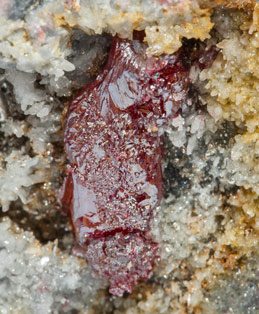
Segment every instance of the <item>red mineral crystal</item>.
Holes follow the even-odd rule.
[[[152,269],[157,253],[157,245],[150,236],[150,229],[155,209],[162,197],[162,174],[161,170],[162,142],[160,129],[178,112],[183,104],[191,105],[189,71],[191,64],[184,62],[187,53],[184,47],[173,55],[167,55],[157,58],[145,53],[146,46],[139,40],[127,40],[114,38],[107,63],[102,74],[98,76],[94,83],[86,87],[70,104],[66,120],[64,134],[65,147],[70,165],[63,189],[62,204],[70,213],[77,242],[89,263],[95,271],[110,282],[110,292],[120,297],[125,292],[131,292],[134,285],[141,279],[147,279]],[[196,59],[201,58],[198,53]]]

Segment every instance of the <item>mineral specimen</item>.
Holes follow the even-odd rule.
[[[259,313],[258,269],[259,223],[259,171],[258,162],[259,150],[258,121],[259,74],[258,70],[259,50],[259,2],[250,0],[130,0],[126,1],[66,0],[1,0],[0,5],[0,103],[0,202],[4,211],[0,212],[1,248],[0,312],[4,314],[15,313],[100,313],[133,314],[156,313]],[[64,104],[71,102],[71,95],[88,84],[102,71],[111,38],[102,32],[131,40],[133,30],[144,30],[148,52],[158,56],[164,53],[171,54],[178,50],[184,38],[206,40],[206,46],[217,45],[220,49],[217,59],[209,69],[200,71],[191,65],[190,78],[196,89],[199,102],[193,101],[192,106],[183,105],[177,116],[166,126],[163,141],[163,196],[156,214],[150,221],[150,237],[158,244],[159,261],[152,271],[152,276],[146,283],[136,286],[132,295],[121,297],[107,297],[107,283],[98,283],[90,265],[70,254],[74,239],[67,217],[62,217],[55,199],[63,176],[65,158],[62,132]],[[104,269],[110,262],[100,264],[104,245],[112,252],[116,249],[127,253],[127,243],[120,244],[121,232],[114,237],[105,236],[103,242],[92,238],[87,247],[89,264]],[[138,244],[144,239],[138,234],[132,241]],[[131,255],[141,263],[141,253]],[[99,261],[95,255],[97,248],[101,254]]]
[[[201,69],[211,64],[216,55],[216,51],[213,47],[207,51],[198,50],[198,44],[191,52],[187,43],[177,53],[156,58],[145,53],[146,46],[142,43],[143,33],[137,32],[133,41],[114,38],[106,66],[102,74],[78,96],[70,103],[65,128],[65,146],[70,164],[62,198],[63,206],[70,212],[78,244],[84,248],[84,254],[94,270],[110,281],[110,292],[116,295],[122,295],[125,291],[130,292],[139,279],[147,279],[152,269],[157,251],[157,246],[150,237],[150,224],[154,215],[154,211],[162,196],[162,179],[161,164],[162,152],[161,129],[184,105],[189,107],[192,103],[189,73],[190,68],[195,62]]]

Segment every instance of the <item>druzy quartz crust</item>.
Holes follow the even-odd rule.
[[[61,199],[63,207],[70,214],[78,246],[92,268],[102,277],[110,282],[110,292],[120,297],[125,292],[131,292],[134,285],[141,279],[146,280],[149,276],[158,254],[158,244],[151,238],[150,229],[155,210],[163,195],[161,162],[162,156],[162,128],[181,110],[182,106],[192,106],[192,91],[189,73],[191,65],[203,68],[209,66],[215,58],[216,54],[214,47],[202,54],[196,48],[191,53],[185,45],[174,54],[157,57],[146,54],[141,33],[135,33],[135,39],[131,41],[114,37],[107,62],[103,71],[92,84],[88,85],[71,103],[68,109],[64,131],[64,139],[69,165]]]

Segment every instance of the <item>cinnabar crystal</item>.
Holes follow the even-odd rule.
[[[70,104],[66,120],[64,135],[65,147],[70,165],[63,191],[62,204],[70,213],[77,241],[89,263],[95,271],[110,282],[110,292],[120,297],[125,292],[131,292],[134,285],[141,279],[147,279],[152,269],[157,253],[157,245],[150,236],[150,226],[154,215],[154,211],[162,196],[162,181],[161,162],[162,154],[160,128],[177,113],[183,104],[191,105],[189,89],[189,69],[191,65],[184,61],[187,55],[184,47],[173,55],[156,58],[145,53],[146,46],[139,40],[125,40],[114,37],[108,61],[101,75],[99,75],[93,84],[87,86]]]

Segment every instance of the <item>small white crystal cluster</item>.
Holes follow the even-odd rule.
[[[40,245],[30,232],[22,232],[14,225],[12,225],[9,219],[5,218],[0,224],[0,310],[1,314],[19,313],[33,314],[62,313],[71,313],[71,309],[88,313],[89,306],[96,297],[96,291],[100,288],[102,284],[92,273],[83,261],[80,266],[76,257],[62,253],[57,248],[57,243],[50,243],[44,246]]]
[[[38,157],[31,158],[25,153],[21,151],[13,150],[4,160],[5,166],[0,168],[0,197],[2,208],[4,212],[8,210],[11,201],[15,201],[19,198],[24,204],[30,202],[30,196],[29,191],[27,188],[44,180],[44,172],[39,170],[40,166],[40,162]],[[34,171],[37,169],[38,167],[38,171]]]
[[[20,106],[25,115],[34,115],[39,118],[43,118],[49,115],[52,108],[51,103],[46,102],[46,94],[45,90],[37,89],[34,86],[36,79],[36,75],[31,73],[27,73],[15,70],[7,70],[5,76],[8,81],[13,85],[15,98],[17,102]]]
[[[67,45],[69,37],[69,33],[55,20],[58,6],[53,5],[52,8],[29,10],[23,19],[13,20],[8,18],[8,10],[0,10],[0,21],[1,25],[0,36],[0,68],[15,68],[18,70],[31,73],[35,71],[44,75],[50,75],[58,78],[64,74],[64,71],[70,71],[74,69],[74,65],[65,59],[68,55],[70,51]]]

